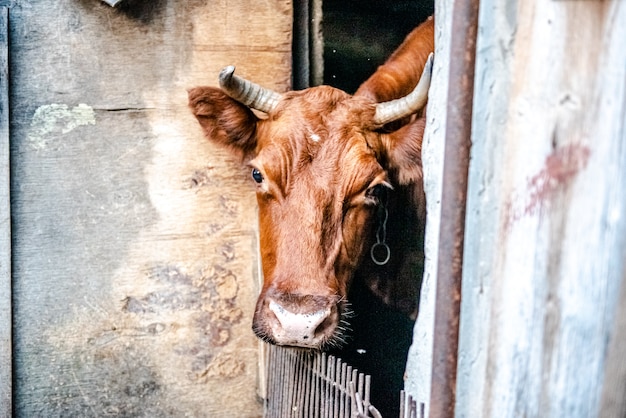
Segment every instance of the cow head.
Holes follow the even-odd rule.
[[[256,186],[259,210],[260,244],[264,281],[253,319],[253,329],[259,338],[275,344],[323,349],[342,344],[347,306],[346,297],[352,277],[365,252],[377,220],[376,214],[388,190],[399,184],[419,181],[421,174],[420,154],[423,124],[409,124],[392,133],[384,133],[380,129],[383,125],[419,111],[426,102],[432,64],[430,59],[414,92],[402,99],[378,104],[364,97],[353,96],[328,86],[323,86],[280,94],[266,90],[233,74],[234,67],[225,68],[220,75],[220,88],[200,87],[189,90],[190,106],[208,138],[229,148],[249,167],[250,179]],[[263,112],[267,117],[258,118],[251,108]]]

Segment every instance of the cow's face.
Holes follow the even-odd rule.
[[[408,125],[393,134],[377,133],[381,124],[376,118],[376,105],[367,99],[351,96],[339,90],[323,86],[299,92],[290,92],[276,98],[265,119],[259,119],[245,106],[215,88],[197,88],[190,91],[190,105],[209,138],[226,145],[240,155],[250,171],[250,181],[255,184],[259,209],[260,243],[264,282],[257,304],[252,327],[259,337],[271,343],[322,349],[343,343],[343,318],[347,312],[346,297],[351,278],[361,259],[376,221],[377,210],[387,190],[393,188],[393,182],[414,181],[417,173],[421,173],[419,156],[423,126]]]
[[[373,106],[355,99],[335,89],[320,88],[292,95],[281,102],[271,119],[257,123],[257,153],[250,162],[252,181],[256,182],[260,221],[261,252],[264,276],[264,284],[253,321],[255,331],[261,338],[282,344],[319,347],[341,341],[341,317],[345,312],[346,293],[352,274],[360,260],[364,242],[369,233],[375,211],[384,189],[391,187],[387,172],[379,162],[375,151],[368,143],[379,139],[361,119],[366,114],[373,115]]]

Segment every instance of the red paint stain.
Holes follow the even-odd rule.
[[[542,169],[528,180],[525,194],[526,198],[522,200],[521,205],[516,204],[520,200],[513,198],[509,199],[505,206],[506,222],[506,229],[509,230],[513,223],[526,216],[530,216],[543,211],[550,200],[559,192],[567,188],[579,172],[586,168],[591,153],[588,147],[578,144],[570,144],[554,150],[546,159]]]

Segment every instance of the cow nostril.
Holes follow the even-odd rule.
[[[326,331],[328,329],[334,325],[333,319],[331,315],[329,315],[315,328],[314,333],[315,336],[324,334]]]
[[[271,299],[268,305],[268,319],[272,318],[272,333],[275,340],[279,343],[290,345],[295,345],[310,346],[316,344],[320,339],[324,339],[325,333],[331,328],[333,321],[331,308],[320,309],[312,312],[302,313],[288,309]]]

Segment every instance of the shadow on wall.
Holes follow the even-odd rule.
[[[324,69],[324,83],[341,89],[349,93],[354,93],[360,84],[368,78],[386,59],[404,39],[410,31],[434,12],[434,0],[393,1],[379,0],[323,0]]]

